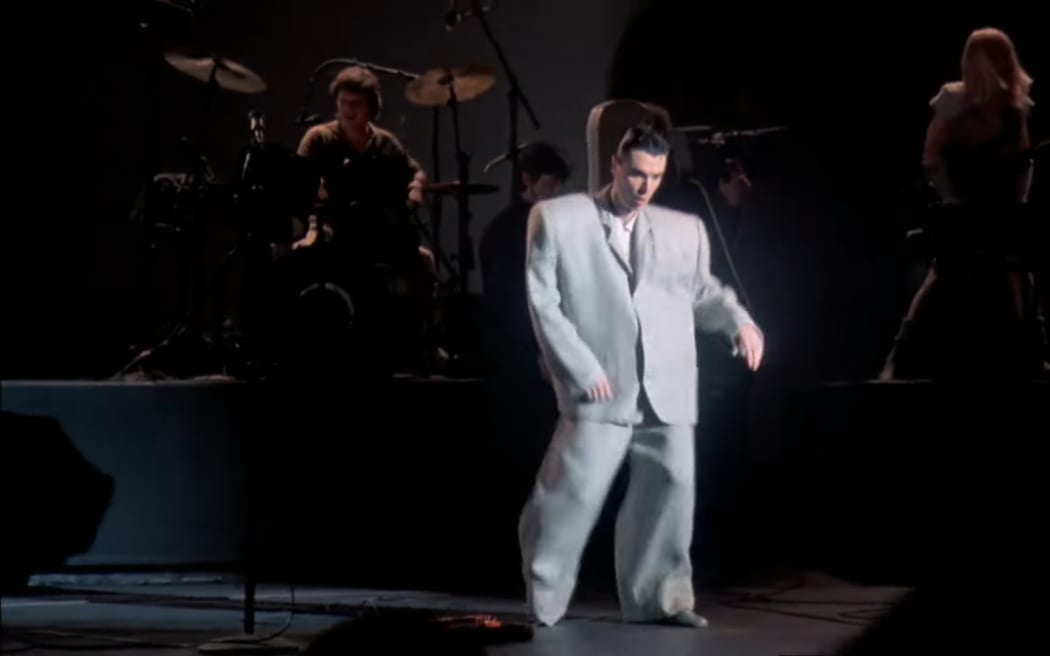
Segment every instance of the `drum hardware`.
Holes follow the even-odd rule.
[[[469,293],[469,273],[474,267],[473,245],[470,234],[471,213],[469,205],[470,185],[469,178],[470,156],[463,148],[459,110],[459,103],[475,99],[489,90],[493,86],[495,78],[490,68],[474,64],[465,66],[436,68],[428,70],[406,86],[405,94],[410,103],[426,107],[447,107],[451,114],[456,155],[458,184],[455,188],[458,212],[458,268],[457,272],[458,284],[462,293]]]
[[[226,203],[235,199],[225,188],[212,184],[207,156],[207,128],[217,91],[221,89],[242,93],[258,93],[266,89],[266,83],[259,76],[242,65],[213,53],[200,53],[183,49],[175,49],[164,52],[163,59],[175,69],[205,84],[199,119],[198,136],[195,144],[183,137],[182,142],[191,144],[192,162],[187,173],[179,174],[164,174],[159,180],[169,185],[172,191],[172,230],[180,235],[179,277],[183,290],[183,299],[174,325],[156,344],[141,351],[116,373],[116,377],[124,376],[147,361],[162,357],[163,353],[182,346],[200,354],[202,349],[210,350],[215,341],[190,328],[194,323],[196,277],[193,272],[192,257],[201,255],[206,211],[216,209],[216,200],[227,210]],[[223,362],[219,364],[225,374],[229,363]],[[193,359],[180,357],[171,360],[185,361]],[[225,302],[221,302],[218,310],[225,310]]]

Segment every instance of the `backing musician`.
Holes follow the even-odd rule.
[[[434,263],[431,251],[423,244],[413,222],[414,213],[422,200],[426,174],[393,134],[375,124],[383,106],[379,81],[371,71],[355,65],[342,70],[328,87],[337,109],[335,119],[308,129],[296,153],[307,161],[320,182],[315,210],[310,213],[305,233],[292,244],[295,250],[316,246],[320,234],[324,234],[327,274],[352,279],[356,303],[370,303],[369,310],[378,310],[389,322],[375,333],[390,337],[392,328],[398,341],[417,338],[425,318],[433,287]]]

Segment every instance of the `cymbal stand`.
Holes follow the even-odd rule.
[[[203,337],[192,330],[195,293],[190,248],[198,239],[200,230],[198,213],[200,209],[202,184],[210,168],[206,154],[206,144],[209,118],[214,97],[218,88],[217,78],[218,60],[212,67],[205,87],[197,143],[191,145],[193,161],[189,173],[189,185],[180,189],[176,198],[188,198],[187,206],[177,207],[177,212],[183,216],[176,230],[180,235],[181,255],[179,259],[180,277],[183,288],[181,316],[158,343],[141,351],[117,372],[116,376],[125,375],[135,367],[146,361],[157,352],[171,347],[175,340],[185,337]],[[184,217],[189,214],[189,221]]]
[[[456,196],[458,211],[458,261],[459,291],[464,295],[469,294],[469,274],[474,268],[473,246],[470,232],[471,214],[469,206],[469,174],[470,154],[463,150],[462,145],[459,115],[459,105],[455,88],[455,79],[449,69],[449,97],[448,106],[452,116],[454,141],[456,152],[458,189]]]
[[[430,220],[433,231],[431,239],[435,260],[439,263],[445,262],[445,254],[442,246],[443,200],[440,194],[433,194],[430,206]],[[441,180],[440,151],[440,121],[441,107],[432,107],[432,132],[431,153],[433,176],[433,181]],[[455,269],[449,264],[448,271],[454,276]]]
[[[494,49],[510,85],[508,93],[509,113],[509,145],[505,155],[511,161],[511,178],[509,187],[510,201],[512,205],[518,201],[522,190],[521,184],[520,166],[518,156],[520,149],[518,138],[518,128],[519,106],[523,106],[535,130],[540,130],[540,123],[527,97],[522,90],[516,74],[510,64],[501,45],[497,39],[488,22],[486,12],[479,9],[473,12],[480,24],[485,35]]]

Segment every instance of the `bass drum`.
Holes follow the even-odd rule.
[[[340,375],[386,376],[411,364],[410,360],[420,352],[427,306],[418,293],[414,276],[383,267],[355,267],[348,265],[348,259],[335,248],[326,246],[291,251],[276,261],[272,269],[271,316],[267,322],[274,353],[280,365],[315,372],[319,369],[332,371]]]

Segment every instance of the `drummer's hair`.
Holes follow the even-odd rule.
[[[350,66],[340,71],[332,81],[329,87],[329,91],[333,99],[337,97],[340,91],[348,91],[362,94],[368,99],[372,119],[378,118],[382,109],[382,97],[378,78],[369,70],[361,66]]]

